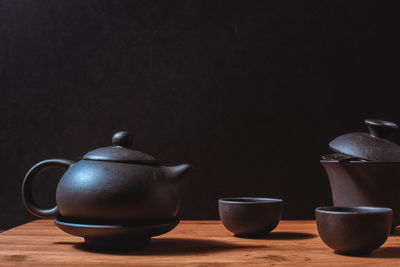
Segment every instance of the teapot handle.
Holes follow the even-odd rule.
[[[74,162],[74,161],[63,159],[48,159],[50,160],[45,160],[38,163],[29,170],[24,179],[22,186],[22,196],[24,204],[28,211],[34,215],[41,218],[55,218],[58,214],[58,206],[48,209],[43,209],[39,207],[36,203],[33,198],[32,191],[32,187],[33,183],[40,173],[45,170],[49,168],[55,167],[63,169],[66,171]]]

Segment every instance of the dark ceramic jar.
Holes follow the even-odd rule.
[[[82,159],[76,162],[63,159],[52,159],[43,161],[35,165],[26,175],[22,187],[24,204],[31,213],[41,218],[53,218],[60,216],[74,221],[97,222],[107,222],[122,221],[136,222],[159,221],[172,218],[176,216],[186,186],[188,182],[188,174],[192,166],[185,164],[172,167],[160,166],[156,159],[144,153],[131,149],[132,137],[128,132],[118,132],[113,137],[113,146],[99,148],[84,155]],[[40,172],[50,167],[57,167],[66,170],[57,187],[56,196],[57,206],[51,209],[43,209],[37,206],[32,196],[32,184]]]
[[[330,148],[338,154],[325,155],[321,162],[328,175],[331,187],[333,202],[334,206],[369,206],[388,207],[393,210],[393,227],[400,224],[400,147],[398,144],[386,139],[398,126],[394,123],[380,120],[370,119],[364,121],[369,129],[370,133],[350,133],[342,135],[336,138],[329,143]]]

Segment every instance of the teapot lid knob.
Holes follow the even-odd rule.
[[[120,146],[128,148],[132,146],[133,141],[133,137],[131,133],[127,131],[122,131],[115,133],[112,138],[112,144],[115,146]]]

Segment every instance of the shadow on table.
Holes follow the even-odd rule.
[[[370,258],[400,258],[400,247],[382,247],[375,250],[370,254],[364,255],[348,255],[336,252],[332,252],[339,255],[342,255],[347,257],[351,257]]]
[[[259,236],[245,235],[247,236],[235,235],[235,237],[249,239],[255,239],[274,240],[289,240],[304,239],[308,239],[316,237],[316,235],[307,233],[295,232],[272,232],[270,233],[265,235]]]
[[[363,257],[376,258],[400,258],[400,247],[382,247],[374,251],[369,255]]]
[[[390,236],[400,236],[400,228],[394,228],[390,234]]]
[[[82,251],[107,254],[126,255],[178,255],[206,253],[211,253],[229,250],[248,248],[268,248],[264,245],[248,245],[234,244],[220,241],[205,239],[174,238],[173,238],[155,238],[157,239],[152,239],[149,247],[132,249],[133,248],[110,248],[94,247],[88,246],[84,243],[75,243],[57,242],[54,244],[71,244],[77,249]]]

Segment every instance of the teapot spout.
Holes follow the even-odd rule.
[[[161,167],[163,168],[167,178],[170,182],[179,184],[181,183],[185,183],[185,180],[188,180],[188,175],[191,171],[192,170],[192,166],[188,164],[181,164],[181,165],[166,167]]]
[[[161,168],[164,173],[167,180],[169,180],[174,189],[175,189],[176,195],[179,199],[182,196],[189,182],[190,174],[192,170],[192,166],[188,164],[182,164],[180,165],[167,167],[165,166],[161,167]]]

